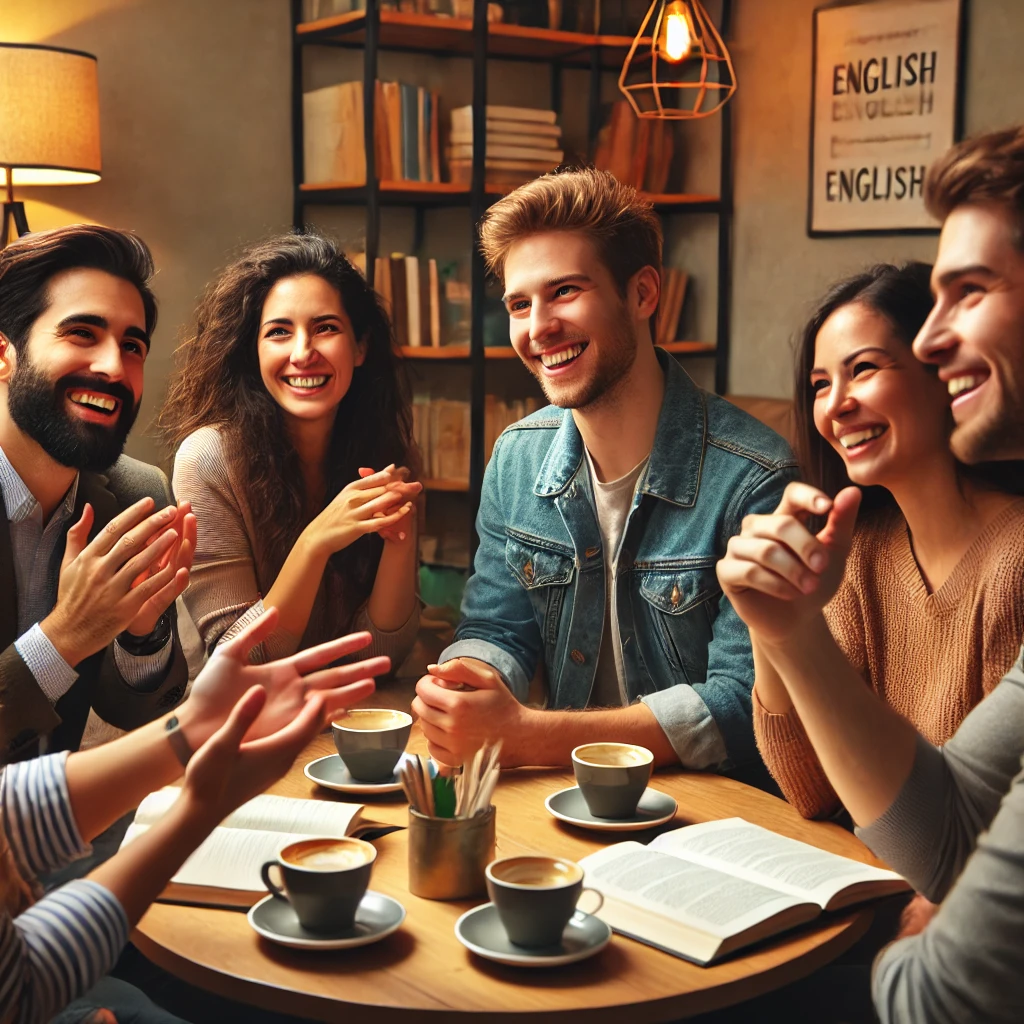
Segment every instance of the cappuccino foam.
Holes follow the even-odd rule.
[[[361,866],[371,861],[371,855],[359,845],[336,841],[314,841],[297,844],[281,852],[281,859],[288,864],[310,870],[329,871],[345,870]]]
[[[572,885],[582,879],[582,870],[574,863],[546,857],[521,857],[493,865],[491,869],[492,878],[498,882],[521,886],[548,888]]]
[[[642,751],[628,745],[610,744],[591,744],[576,752],[576,759],[587,764],[617,767],[630,767],[648,764],[652,759],[648,751]]]
[[[380,731],[398,729],[408,724],[406,717],[400,713],[387,710],[357,710],[349,712],[343,717],[334,722],[335,726],[343,729],[363,731]]]

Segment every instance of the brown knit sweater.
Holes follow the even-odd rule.
[[[944,745],[970,710],[990,692],[1017,657],[1024,629],[1024,499],[1012,503],[985,528],[938,590],[930,594],[915,560],[905,519],[896,509],[877,513],[857,528],[842,584],[824,613],[839,647],[872,688],[934,745]],[[760,703],[755,686],[753,703],[755,735],[762,757],[788,800],[807,818],[829,816],[840,807],[839,801],[824,773],[795,710],[783,715],[769,714]]]

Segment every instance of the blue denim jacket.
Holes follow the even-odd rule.
[[[788,482],[796,477],[795,460],[782,437],[731,404],[698,388],[672,357],[658,353],[666,375],[666,389],[650,460],[639,479],[619,549],[616,595],[627,695],[631,701],[643,697],[681,758],[690,745],[687,733],[692,726],[692,686],[719,728],[732,765],[757,758],[751,723],[752,658],[748,631],[721,593],[714,567],[746,514],[772,512]],[[454,642],[440,658],[475,657],[493,666],[520,701],[524,700],[540,658],[544,659],[552,708],[585,708],[591,694],[605,620],[605,559],[582,438],[569,411],[550,406],[509,427],[498,439],[485,475],[477,528],[480,541]]]

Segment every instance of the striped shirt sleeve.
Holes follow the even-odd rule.
[[[20,1024],[42,1024],[67,1004],[87,991],[112,968],[129,937],[129,924],[121,903],[101,884],[81,878],[53,892],[14,919],[0,912],[0,1020],[16,1021]]]
[[[88,854],[92,848],[80,834],[71,809],[65,772],[67,751],[7,766],[0,774],[0,822],[19,868],[26,878],[57,869]]]

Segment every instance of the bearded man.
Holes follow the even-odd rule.
[[[656,763],[720,769],[758,763],[751,723],[752,656],[748,632],[720,591],[714,565],[746,514],[772,510],[795,471],[795,460],[782,438],[729,403],[700,390],[672,358],[654,347],[652,328],[660,296],[662,234],[652,206],[604,171],[584,170],[540,177],[491,206],[482,226],[482,247],[490,269],[504,286],[512,345],[553,404],[507,429],[496,443],[485,477],[477,527],[480,543],[454,643],[419,682],[414,706],[432,753],[441,761],[458,765],[486,740],[502,739],[502,765],[569,765],[572,748],[594,740],[628,741],[651,749]],[[541,664],[551,693],[545,711],[525,706],[530,683]]]
[[[22,237],[0,252],[0,601],[0,763],[52,751],[78,748],[90,709],[116,728],[133,729],[173,707],[183,697],[188,674],[177,638],[174,601],[187,585],[196,521],[186,503],[175,507],[161,471],[121,455],[143,394],[143,371],[156,318],[156,303],[148,284],[154,270],[148,247],[133,235],[101,226],[77,225]]]

